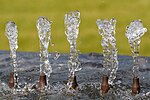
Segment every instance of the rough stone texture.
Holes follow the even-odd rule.
[[[39,100],[43,99],[54,100],[58,100],[75,99],[85,100],[88,99],[96,99],[101,100],[102,98],[100,94],[100,88],[102,72],[103,65],[102,64],[103,57],[102,54],[94,53],[85,54],[81,54],[79,55],[79,59],[81,63],[82,70],[78,71],[76,74],[79,87],[77,94],[73,95],[71,95],[65,92],[65,88],[67,81],[69,72],[67,66],[68,54],[61,54],[60,52],[60,56],[58,59],[54,59],[56,55],[56,53],[50,53],[49,55],[49,59],[52,66],[53,71],[50,77],[50,89],[49,89],[45,92],[40,93],[40,92],[36,90],[36,86],[38,83],[40,66],[40,60],[39,53],[25,52],[21,52],[17,53],[18,69],[19,83],[20,91],[22,92],[18,92],[15,94],[10,96],[10,91],[8,85],[9,75],[10,71],[9,64],[10,60],[8,51],[0,51],[0,99],[7,100],[12,98],[16,100]],[[119,55],[118,57],[119,63],[119,68],[117,72],[117,77],[115,80],[114,85],[109,91],[104,100],[129,100],[127,99],[134,100],[150,100],[150,57],[140,57],[140,66],[139,75],[141,86],[141,92],[140,94],[133,97],[132,97],[131,93],[132,75],[132,63],[133,65],[132,57],[128,56]],[[32,90],[26,90],[28,89],[24,87],[29,87],[27,88]]]

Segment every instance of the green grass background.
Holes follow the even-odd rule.
[[[101,36],[99,35],[97,27],[95,22],[98,18],[105,19],[109,19],[113,17],[117,19],[116,33],[118,53],[120,54],[131,55],[130,47],[127,40],[125,36],[125,29],[128,24],[133,20],[140,19],[142,20],[145,27],[149,30],[150,26],[150,0],[0,0],[0,50],[9,50],[8,40],[4,34],[5,26],[7,22],[11,20],[16,22],[18,28],[19,34],[18,38],[19,46],[18,51],[30,51],[39,52],[39,41],[36,26],[36,21],[39,16],[45,16],[49,19],[53,21],[52,28],[52,42],[56,45],[52,47],[49,45],[49,52],[54,52],[56,51],[65,53],[69,51],[69,44],[64,33],[64,17],[65,13],[76,10],[79,10],[81,13],[81,19],[80,30],[79,35],[77,41],[77,48],[81,53],[96,52],[102,53],[102,48],[100,44]],[[142,40],[140,45],[141,47],[140,51],[140,55],[146,56],[150,56],[150,36],[149,31],[140,39]]]

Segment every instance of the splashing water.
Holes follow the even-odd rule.
[[[37,21],[37,24],[36,24],[38,31],[38,33],[40,41],[40,63],[41,61],[40,67],[40,71],[41,73],[45,72],[43,73],[48,77],[50,77],[51,72],[52,74],[52,69],[50,63],[49,64],[48,54],[48,50],[49,42],[51,39],[51,26],[52,22],[50,21],[45,17],[39,17]]]
[[[78,11],[73,11],[75,12],[71,12],[67,14],[65,14],[65,34],[67,35],[67,39],[70,44],[70,58],[68,62],[68,67],[70,72],[73,73],[76,71],[80,70],[82,68],[79,68],[80,64],[80,62],[78,60],[78,53],[76,49],[76,40],[78,36],[79,31],[80,17],[80,12]]]
[[[113,84],[113,80],[116,78],[116,73],[118,69],[117,51],[116,44],[115,31],[116,21],[113,17],[113,19],[109,20],[111,21],[107,20],[103,20],[99,19],[96,21],[97,27],[98,25],[99,32],[102,37],[102,39],[101,44],[103,48],[103,52],[104,62],[103,61],[104,69],[104,74],[110,74],[109,77],[108,83],[112,85]]]
[[[140,41],[141,43],[140,37],[142,37],[147,30],[147,29],[143,27],[142,22],[141,20],[134,20],[136,21],[132,21],[129,26],[126,27],[126,33],[125,34],[128,39],[129,45],[130,43],[131,50],[133,55],[132,55],[134,63],[133,68],[134,77],[135,76],[139,76],[137,75],[138,73],[139,67],[138,63],[138,59],[140,46]]]
[[[17,27],[15,23],[15,22],[10,21],[10,23],[9,21],[6,25],[5,34],[7,37],[9,41],[10,49],[11,63],[10,67],[11,65],[11,72],[15,73],[14,74],[14,85],[16,88],[17,82],[17,78],[15,77],[19,76],[17,74],[17,64],[16,55],[16,51],[18,47],[18,39],[17,41],[18,33]]]
[[[81,70],[80,65],[80,63],[78,59],[78,53],[76,49],[76,42],[78,35],[79,31],[80,17],[80,13],[79,11],[76,11],[72,12],[65,14],[65,34],[67,35],[67,39],[70,44],[70,56],[68,62],[68,67],[70,72],[69,76],[69,80],[67,84],[67,85],[69,87],[67,88],[72,90],[69,92],[75,92],[73,91],[72,91],[73,89],[71,89],[72,85],[73,84],[73,80],[72,80],[75,76],[75,72]]]

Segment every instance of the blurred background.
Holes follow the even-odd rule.
[[[34,52],[39,52],[39,41],[36,26],[36,21],[39,16],[45,16],[49,19],[53,21],[52,28],[52,41],[55,45],[53,47],[49,46],[49,52],[56,52],[54,51],[65,53],[69,53],[69,44],[66,38],[64,31],[64,17],[65,13],[76,10],[79,10],[81,14],[81,19],[80,30],[79,35],[77,41],[77,48],[81,53],[85,53],[94,52],[102,53],[102,48],[100,43],[101,37],[98,32],[98,29],[96,25],[96,21],[98,18],[103,19],[110,19],[113,17],[117,19],[116,33],[118,53],[125,55],[131,55],[130,47],[127,40],[125,36],[125,30],[126,26],[130,24],[130,22],[137,19],[142,19],[144,27],[148,28],[148,32],[141,38],[140,51],[140,55],[145,56],[150,56],[150,36],[149,32],[150,24],[150,0],[10,0],[0,0],[0,50],[9,50],[8,40],[4,34],[5,28],[6,23],[11,20],[11,21],[15,21],[18,27],[19,34],[18,39],[19,46],[18,51],[29,52],[29,51]]]

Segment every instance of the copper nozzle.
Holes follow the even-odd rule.
[[[132,95],[135,95],[140,93],[140,85],[139,78],[138,77],[134,77],[133,79],[132,88]]]
[[[103,77],[102,75],[102,84],[101,85],[102,95],[104,95],[108,92],[109,88],[108,80],[108,76],[104,75]]]
[[[71,77],[73,78],[72,81],[72,88],[75,89],[78,87],[77,81],[76,80],[76,76],[73,76],[75,77]]]
[[[76,76],[71,74],[68,80],[68,83],[67,84],[69,85],[69,89],[71,90],[73,90],[71,89],[76,90],[78,86],[76,79]]]
[[[47,85],[46,76],[43,72],[42,72],[40,75],[38,87],[40,88],[38,89],[45,89],[43,88]]]
[[[10,73],[9,82],[9,86],[11,89],[14,88],[14,73],[12,72]]]

